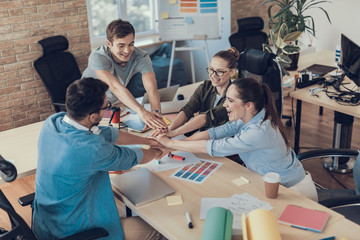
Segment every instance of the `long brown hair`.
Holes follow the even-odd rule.
[[[257,111],[258,112],[265,108],[265,114],[264,118],[262,122],[269,119],[273,128],[278,128],[284,140],[287,147],[289,148],[289,144],[286,133],[285,128],[281,121],[276,108],[275,103],[273,99],[271,90],[266,84],[260,83],[254,79],[250,78],[244,78],[236,80],[231,83],[236,86],[238,91],[238,98],[242,100],[245,103],[249,102],[253,102]]]

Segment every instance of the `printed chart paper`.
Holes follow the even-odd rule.
[[[188,181],[194,183],[201,184],[222,165],[222,163],[203,159],[198,159],[201,161],[197,163],[192,165],[187,165],[178,170],[177,170],[173,175],[169,176],[180,180]]]

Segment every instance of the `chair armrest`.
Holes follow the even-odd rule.
[[[60,239],[61,240],[89,240],[96,239],[101,237],[105,237],[109,235],[107,231],[103,228],[97,227],[99,228],[94,228],[80,232],[64,238]]]
[[[312,158],[323,157],[329,156],[330,157],[355,157],[359,154],[359,150],[349,149],[341,149],[333,148],[331,149],[325,149],[308,151],[297,155],[297,158],[301,161]]]
[[[21,206],[26,206],[32,204],[33,201],[35,196],[35,193],[30,193],[32,194],[29,194],[19,198],[18,201]]]
[[[53,105],[64,106],[66,106],[65,103],[61,103],[53,102]]]
[[[338,207],[346,205],[360,205],[360,195],[353,195],[355,196],[340,197],[329,199],[328,199],[318,202],[322,205],[329,208]]]

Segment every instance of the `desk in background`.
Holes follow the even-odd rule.
[[[37,165],[38,153],[38,140],[40,133],[42,127],[44,122],[43,121],[31,124],[6,131],[0,132],[0,153],[4,158],[8,160],[13,161],[18,173],[18,178],[30,175],[35,173]],[[0,179],[0,183],[4,180]]]
[[[352,106],[340,105],[334,100],[326,96],[325,92],[320,92],[317,94],[319,97],[309,95],[309,88],[318,86],[320,85],[314,85],[305,88],[299,89],[290,92],[290,96],[297,100],[296,111],[295,139],[294,144],[294,152],[299,153],[300,133],[302,103],[303,101],[327,108],[335,111],[335,114],[342,114],[347,115],[351,117],[360,117],[360,106]],[[299,65],[299,70],[300,70],[309,66],[316,63],[325,65],[334,66],[334,53],[330,51],[324,51],[320,52],[317,52],[302,56],[300,57],[301,62]],[[341,136],[339,136],[341,140],[339,143],[337,134],[336,122],[334,128],[334,132],[333,147],[350,148],[351,140],[351,132]],[[292,75],[296,73],[293,71]],[[333,87],[328,87],[331,89]]]

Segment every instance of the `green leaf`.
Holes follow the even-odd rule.
[[[283,52],[287,54],[292,54],[299,53],[300,51],[300,47],[292,45],[287,45],[283,48]]]
[[[271,30],[270,29],[270,34],[269,32],[271,42],[275,45],[276,39],[273,31]]]
[[[284,55],[279,55],[278,57],[280,61],[286,63],[291,64],[292,61],[288,56]]]
[[[284,23],[283,23],[280,28],[279,31],[279,35],[282,39],[283,38],[288,34],[288,28],[286,24]]]
[[[266,52],[273,53],[272,49],[271,48],[268,44],[262,44],[263,51]]]
[[[301,37],[302,33],[302,32],[298,31],[290,33],[284,37],[283,41],[286,42],[294,42],[296,41]]]

